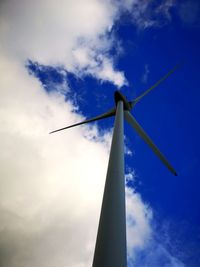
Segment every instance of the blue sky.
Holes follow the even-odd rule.
[[[200,2],[193,0],[180,3],[173,1],[156,1],[152,4],[148,1],[136,2],[127,0],[124,5],[119,1],[114,1],[118,11],[109,9],[108,24],[112,16],[112,27],[93,28],[101,33],[92,40],[94,34],[92,28],[90,35],[78,40],[73,48],[75,61],[69,52],[61,62],[58,43],[59,35],[55,37],[55,46],[58,50],[58,55],[47,46],[48,56],[43,50],[42,35],[38,37],[38,48],[28,42],[23,51],[17,40],[18,50],[10,47],[8,59],[12,55],[16,63],[19,56],[25,70],[32,81],[33,88],[39,80],[41,92],[52,99],[56,93],[64,98],[61,107],[65,103],[71,103],[72,114],[78,114],[76,120],[91,117],[104,112],[114,105],[113,92],[118,89],[131,100],[147,89],[177,64],[182,63],[180,67],[171,76],[137,104],[131,112],[178,172],[178,177],[173,176],[127,123],[125,123],[125,141],[128,150],[132,152],[125,155],[126,173],[133,173],[127,185],[141,198],[142,203],[154,214],[149,221],[152,233],[144,246],[134,249],[134,257],[129,257],[129,267],[136,266],[195,267],[200,266],[199,256],[200,252],[200,211],[199,207],[200,199],[199,189],[200,185],[200,173],[199,169],[200,159],[200,130],[199,121],[200,107],[199,80],[200,44]],[[113,117],[96,123],[94,137],[98,140],[107,133],[109,134],[113,126]],[[48,117],[48,126],[57,128],[68,125],[68,120],[64,121],[64,116],[56,123],[51,124],[51,117],[40,111],[41,116]],[[8,33],[5,37],[5,45],[11,47]],[[82,49],[86,50],[86,58],[81,54]],[[41,145],[42,157],[47,157],[44,151]],[[66,140],[68,132],[61,135]],[[28,24],[30,28],[30,34],[35,30]],[[25,36],[29,36],[29,32],[24,30]],[[45,104],[47,111],[50,104]],[[105,65],[109,70],[107,74]]]

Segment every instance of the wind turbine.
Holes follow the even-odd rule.
[[[117,91],[114,92],[115,107],[108,111],[96,117],[65,127],[49,132],[53,133],[74,127],[80,125],[114,116],[115,116],[115,120],[112,141],[107,172],[106,180],[101,211],[97,236],[93,262],[93,267],[127,267],[126,234],[126,226],[125,203],[125,190],[124,167],[124,135],[123,130],[124,118],[135,130],[140,136],[149,146],[171,173],[177,176],[177,174],[175,170],[153,142],[130,112],[139,101],[173,73],[178,68],[178,64],[146,91],[131,101],[127,101],[126,97],[121,92]]]

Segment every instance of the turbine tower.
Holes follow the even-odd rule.
[[[123,130],[124,118],[135,130],[140,136],[150,147],[153,151],[172,174],[177,175],[175,170],[146,133],[130,112],[139,101],[162,82],[178,68],[178,65],[170,71],[147,90],[132,101],[128,101],[123,94],[118,91],[114,92],[115,107],[105,113],[93,118],[50,132],[53,133],[73,127],[113,116],[115,116],[115,120],[112,141],[107,172],[102,205],[97,236],[93,262],[93,267],[127,267],[126,235],[126,225],[125,202],[125,190],[124,167],[124,134]]]

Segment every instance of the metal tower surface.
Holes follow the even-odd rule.
[[[124,168],[124,137],[123,130],[124,110],[124,106],[122,101],[117,102],[117,107],[113,135],[109,160],[107,174],[105,187],[100,218],[98,231],[95,250],[93,263],[92,267],[109,267],[113,266],[118,267],[126,267],[127,265],[126,241],[125,198],[125,191]]]

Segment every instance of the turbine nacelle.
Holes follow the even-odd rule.
[[[115,91],[114,96],[116,107],[119,101],[122,101],[124,105],[122,106],[124,106],[124,110],[126,110],[130,111],[132,108],[131,103],[127,101],[126,97],[120,92],[119,91]]]

